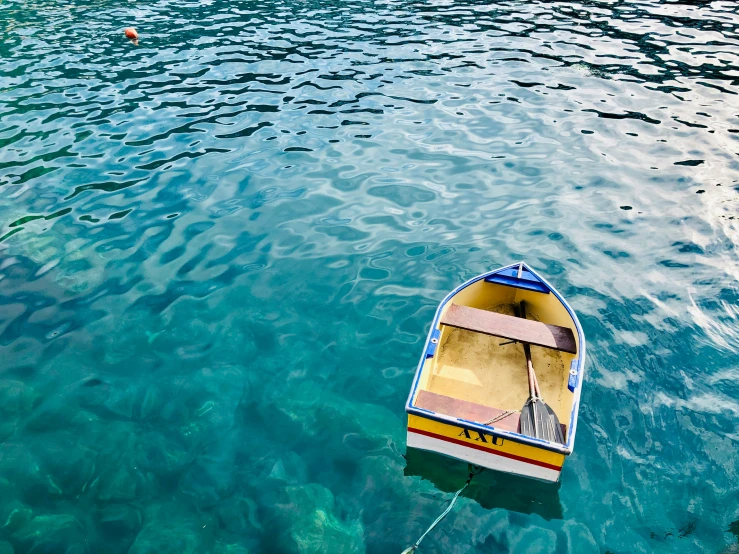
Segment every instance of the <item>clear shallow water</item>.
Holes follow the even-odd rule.
[[[466,477],[463,466],[410,457],[406,465],[404,403],[429,320],[446,290],[488,268],[523,259],[548,276],[578,311],[588,339],[589,364],[576,447],[555,493],[492,474],[475,482],[457,509],[423,544],[421,552],[719,552],[738,541],[739,299],[737,251],[739,194],[738,8],[729,2],[578,3],[370,2],[343,3],[163,2],[122,6],[108,0],[78,4],[13,1],[0,5],[3,42],[0,46],[0,346],[0,552],[214,552],[398,552],[415,541]],[[136,25],[141,39],[136,47],[121,35],[123,26]]]

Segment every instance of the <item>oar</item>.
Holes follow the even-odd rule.
[[[540,393],[531,357],[530,345],[522,342],[526,359],[530,394],[521,411],[520,422],[520,433],[552,442],[564,443],[564,439],[559,421],[555,413],[543,400]],[[524,301],[520,301],[520,317],[526,318]]]
[[[564,444],[565,441],[561,426],[559,422],[558,418],[552,408],[545,403],[542,402],[549,415],[554,421],[555,437],[555,441]],[[540,400],[542,399],[538,381],[534,373],[534,379],[535,391],[537,396]]]

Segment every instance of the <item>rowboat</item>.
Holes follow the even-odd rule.
[[[558,481],[566,457],[573,452],[585,362],[585,339],[577,316],[559,292],[525,263],[521,262],[485,273],[467,281],[446,296],[437,309],[427,337],[406,404],[408,418],[407,447],[434,452],[494,470],[552,482]],[[521,413],[531,401],[535,390],[556,416],[560,440],[535,436],[524,423]],[[535,368],[534,380],[529,379]]]

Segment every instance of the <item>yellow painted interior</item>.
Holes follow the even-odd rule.
[[[529,396],[526,362],[523,348],[520,343],[503,344],[506,339],[469,331],[441,326],[441,336],[435,356],[424,363],[418,389],[504,410],[520,410]],[[570,328],[578,341],[576,328],[572,318],[556,296],[485,282],[481,280],[463,289],[446,304],[444,311],[453,303],[514,316],[514,306],[524,299],[528,319]],[[568,424],[574,398],[567,387],[569,367],[574,355],[538,346],[531,346],[532,361],[544,401],[554,410],[562,423]]]

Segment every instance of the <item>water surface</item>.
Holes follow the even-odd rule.
[[[11,0],[0,4],[0,346],[0,553],[243,553],[399,552],[417,539],[467,477],[463,466],[410,456],[406,460],[404,403],[430,319],[446,291],[482,271],[523,259],[550,279],[577,310],[587,336],[589,359],[576,446],[555,492],[495,474],[474,482],[456,510],[423,544],[420,553],[719,552],[739,540],[739,436],[738,217],[739,199],[739,11],[732,2],[258,2],[221,0],[75,3]],[[133,24],[141,35],[137,46],[124,38],[121,28]]]

